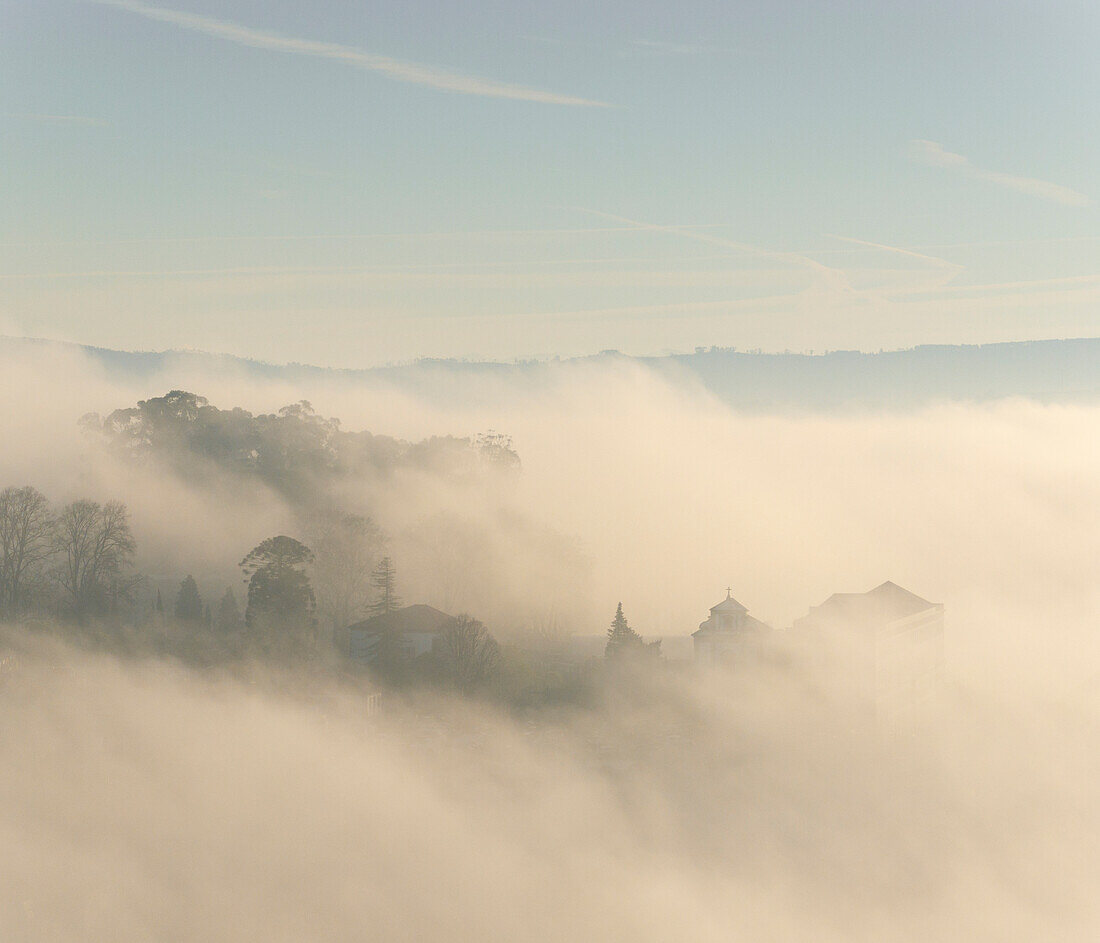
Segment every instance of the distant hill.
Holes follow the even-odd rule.
[[[820,355],[742,353],[720,349],[646,361],[661,369],[672,362],[696,375],[707,389],[729,403],[745,408],[790,407],[824,409],[848,406],[913,406],[935,401],[981,401],[1019,396],[1046,401],[1100,400],[1100,337],[962,346],[925,345],[903,350],[875,353],[836,351]]]
[[[26,338],[0,337],[0,357],[52,349],[81,351],[118,379],[155,381],[159,376],[217,372],[226,369],[263,379],[308,385],[320,381],[391,385],[428,395],[476,396],[477,380],[494,379],[524,384],[545,382],[569,364],[634,363],[675,382],[696,382],[732,406],[753,411],[778,409],[816,411],[849,408],[908,408],[938,401],[981,401],[1020,396],[1047,402],[1100,401],[1100,338],[1065,339],[979,345],[924,345],[902,350],[874,353],[835,351],[817,355],[753,353],[724,348],[699,349],[695,353],[654,357],[631,357],[614,351],[568,360],[509,363],[425,360],[402,365],[355,369],[337,369],[298,364],[278,365],[231,356],[194,351],[129,352]]]

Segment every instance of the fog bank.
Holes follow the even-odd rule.
[[[298,525],[282,497],[254,482],[206,480],[200,488],[147,468],[120,467],[100,454],[75,423],[89,409],[104,413],[176,387],[199,392],[223,408],[238,405],[263,413],[307,397],[320,414],[340,417],[343,427],[409,438],[497,429],[512,435],[523,466],[515,488],[458,492],[435,481],[404,479],[370,487],[346,481],[339,500],[370,513],[395,535],[395,555],[404,558],[405,597],[518,624],[566,609],[570,632],[600,633],[619,599],[643,635],[665,637],[690,633],[729,584],[754,614],[780,629],[834,591],[863,591],[888,578],[947,607],[949,671],[976,683],[1082,683],[1100,671],[1095,629],[1100,619],[1100,589],[1094,577],[1100,536],[1100,451],[1094,443],[1100,407],[1011,399],[982,404],[944,404],[910,412],[869,412],[839,415],[743,415],[696,387],[614,359],[570,364],[539,384],[485,377],[475,397],[447,397],[445,388],[421,393],[330,380],[296,388],[235,374],[167,375],[136,384],[78,356],[46,351],[39,358],[7,363],[0,392],[15,406],[0,422],[7,447],[0,459],[4,483],[32,482],[59,501],[85,491],[128,501],[146,568],[169,579],[200,571],[222,585],[235,578],[235,562],[260,538]],[[477,579],[446,574],[446,551],[458,546]]]
[[[945,715],[883,742],[843,734],[844,708],[782,673],[668,680],[610,699],[594,712],[563,714],[536,727],[466,702],[420,701],[369,719],[355,691],[261,675],[246,679],[194,674],[156,661],[123,662],[35,644],[8,633],[0,696],[0,728],[11,759],[0,772],[3,925],[8,939],[222,940],[487,939],[727,940],[733,937],[824,941],[1017,940],[1086,938],[1098,915],[1093,888],[1100,858],[1093,758],[1100,745],[1095,699],[1079,697],[1058,705],[1001,697],[950,696]]]

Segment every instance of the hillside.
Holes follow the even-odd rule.
[[[308,383],[319,381],[391,385],[422,393],[473,397],[478,381],[493,379],[524,383],[541,383],[569,364],[634,363],[679,382],[697,382],[733,407],[750,410],[786,409],[815,411],[842,408],[908,408],[938,401],[981,401],[1023,396],[1049,403],[1100,400],[1100,338],[1065,339],[979,345],[928,345],[888,352],[835,351],[817,355],[744,352],[727,348],[698,349],[695,353],[636,358],[613,351],[574,360],[508,363],[432,360],[363,369],[337,369],[299,364],[276,365],[232,356],[195,351],[130,352],[26,338],[1,337],[0,356],[13,357],[34,351],[80,350],[116,378],[156,380],[164,372],[212,372],[230,370],[260,379]]]

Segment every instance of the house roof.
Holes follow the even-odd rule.
[[[370,634],[393,631],[401,633],[434,633],[440,631],[444,624],[450,621],[453,617],[433,607],[423,604],[415,604],[384,614],[375,616],[350,626],[348,631],[358,631]]]
[[[835,593],[822,604],[811,609],[810,617],[817,616],[867,624],[878,624],[904,618],[939,606],[905,589],[889,580],[865,593]]]

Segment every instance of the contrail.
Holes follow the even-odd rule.
[[[518,85],[479,78],[449,71],[432,66],[394,59],[337,43],[289,37],[195,14],[146,4],[136,0],[86,0],[91,3],[123,10],[153,20],[222,39],[244,46],[327,59],[379,73],[393,80],[461,94],[581,107],[610,107],[607,103]]]

